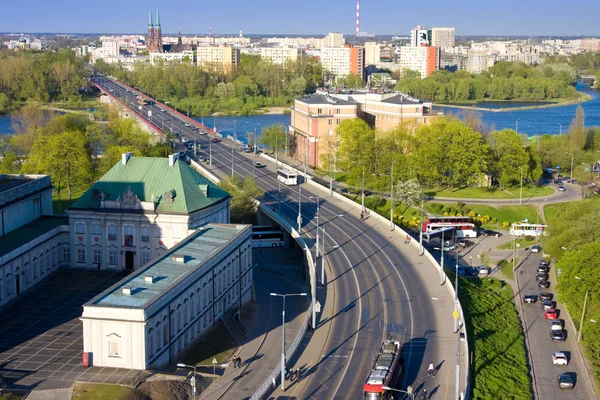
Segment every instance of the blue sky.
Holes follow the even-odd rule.
[[[141,0],[30,0],[26,3],[13,1],[4,2],[0,16],[0,32],[74,32],[81,33],[142,32],[146,29],[149,7],[160,6],[162,30],[168,33],[176,32],[180,26],[183,33],[207,33],[211,24],[213,33],[236,33],[240,29],[249,34],[273,33],[294,34],[323,34],[329,31],[340,31],[351,35],[355,28],[355,0],[231,0],[207,1],[171,0],[167,2],[151,4]],[[361,30],[372,33],[406,35],[414,25],[437,26],[455,26],[457,35],[600,35],[600,0],[461,0],[457,1],[439,0],[417,1],[387,0],[361,0]]]

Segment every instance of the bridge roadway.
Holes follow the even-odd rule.
[[[309,379],[301,393],[295,393],[289,398],[338,399],[362,399],[362,386],[368,375],[378,350],[388,332],[404,342],[405,372],[402,377],[402,390],[409,385],[418,390],[424,388],[433,393],[432,399],[451,399],[455,397],[455,373],[457,338],[452,329],[453,300],[445,288],[440,286],[438,274],[426,259],[404,243],[397,233],[391,233],[389,227],[372,217],[364,222],[360,221],[357,209],[319,189],[306,184],[295,186],[280,185],[276,178],[276,166],[269,162],[265,168],[256,169],[252,167],[253,154],[245,154],[222,142],[212,144],[212,172],[221,178],[231,174],[232,164],[236,174],[255,177],[257,184],[264,190],[267,203],[295,225],[299,207],[298,198],[302,198],[301,207],[303,234],[310,246],[314,246],[316,231],[316,196],[321,196],[320,220],[325,232],[324,248],[330,269],[326,271],[325,287],[318,290],[318,300],[322,303],[333,301],[333,311],[318,321],[318,329],[329,329],[326,343],[309,343],[304,351],[313,353],[314,364],[306,367],[312,371],[305,379]],[[202,145],[203,155],[208,157],[210,135],[200,135],[185,123],[201,125],[170,109],[163,112],[164,106],[153,104],[142,106],[143,116],[152,111],[151,123],[165,131],[171,130]],[[136,112],[138,108],[133,90],[120,83],[102,77],[94,79],[101,89],[125,103],[131,104]],[[427,378],[427,367],[430,362],[441,365],[436,378]],[[460,390],[464,390],[466,356],[462,354],[462,367]],[[281,205],[277,202],[279,187],[281,191]],[[320,266],[316,273],[320,279]]]

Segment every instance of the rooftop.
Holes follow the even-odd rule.
[[[35,179],[36,178],[28,178],[23,175],[6,175],[2,174],[4,175],[0,175],[0,193],[1,193],[27,183]]]
[[[203,267],[208,259],[215,255],[224,247],[243,232],[250,229],[250,225],[229,225],[209,224],[199,229],[164,255],[154,260],[145,267],[134,272],[84,305],[87,306],[144,309],[165,294],[195,271]],[[124,288],[131,288],[131,295],[122,294]],[[145,277],[154,276],[154,283],[147,282]],[[183,257],[183,261],[174,260],[175,257]]]
[[[296,100],[309,104],[324,104],[347,105],[355,105],[356,103],[348,101],[341,99],[334,98],[334,97],[322,94],[312,94],[297,98]]]
[[[381,102],[385,103],[400,104],[421,104],[422,102],[418,99],[408,96],[404,94],[398,94],[398,95],[381,100]]]
[[[206,208],[223,200],[229,198],[229,194],[210,181],[178,158],[171,167],[168,158],[129,157],[124,165],[122,160],[116,164],[70,207],[70,209],[84,209],[117,208],[116,204],[130,204],[138,202],[154,203],[154,211],[161,213],[188,214]]]
[[[5,235],[0,237],[0,257],[1,257],[16,249],[34,239],[48,232],[61,225],[68,225],[68,218],[60,217],[42,217],[31,222]]]

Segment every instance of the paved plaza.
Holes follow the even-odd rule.
[[[92,270],[60,269],[16,302],[0,312],[0,375],[4,376],[9,388],[30,390],[35,389],[66,388],[71,386],[74,381],[100,382],[130,384],[135,380],[140,371],[102,367],[85,368],[81,366],[83,348],[81,315],[82,305],[124,277],[123,273]]]

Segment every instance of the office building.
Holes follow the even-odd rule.
[[[431,46],[442,48],[449,47],[454,47],[455,43],[455,28],[446,28],[434,27],[431,31]]]
[[[343,47],[345,44],[345,40],[343,34],[344,33],[334,32],[330,32],[323,38],[323,42],[322,47]]]
[[[230,225],[208,224],[192,233],[167,252],[125,278],[84,305],[82,314],[84,351],[95,366],[143,370],[163,367],[169,364],[186,349],[192,347],[197,339],[229,310],[238,310],[251,299],[252,277],[252,262],[251,227],[247,225]]]
[[[381,51],[382,49],[380,44],[376,42],[367,42],[364,44],[365,54],[365,65],[375,65],[381,61]]]

